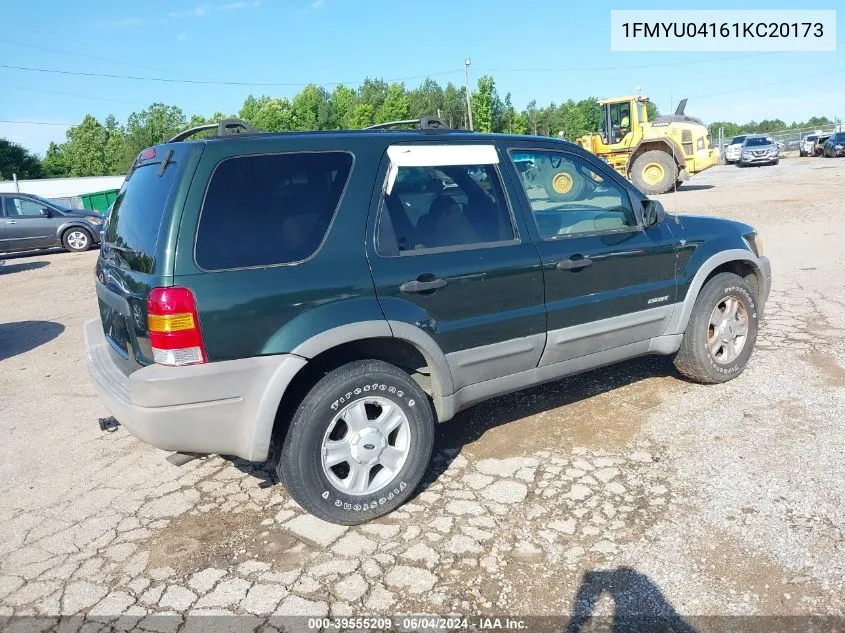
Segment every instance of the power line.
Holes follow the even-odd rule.
[[[8,39],[4,38],[0,38],[0,42],[4,42],[10,44],[59,54],[65,56],[73,56],[117,65],[161,72],[171,75],[190,77],[194,77],[202,79],[210,79],[209,77],[188,73],[175,72],[172,70],[138,64],[91,55],[74,51],[57,49]]]
[[[10,120],[0,119],[0,123],[18,124],[39,125],[57,126],[66,127],[73,127],[79,124],[74,124],[55,122],[33,121]]]
[[[743,91],[776,86],[788,83],[792,83],[807,79],[813,79],[845,72],[845,68],[841,68],[836,70],[810,75],[804,75],[774,82],[744,86],[740,88],[700,96],[692,97],[696,101],[708,98],[730,94]]]
[[[0,64],[0,68],[30,72],[89,77],[170,83],[200,85],[225,85],[255,87],[303,87],[313,84],[324,85],[362,85],[364,81],[338,82],[313,82],[303,83],[281,82],[253,82],[218,80],[198,80],[111,74],[64,70],[35,67]],[[383,80],[392,83],[444,75],[455,74],[464,71],[460,69],[401,78]]]
[[[34,88],[9,84],[0,83],[0,87],[40,93],[49,94],[60,96],[80,98],[102,101],[106,101],[134,105],[138,102],[134,101],[91,95],[85,95],[73,93],[69,93],[38,88]]]

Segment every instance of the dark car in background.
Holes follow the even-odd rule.
[[[830,137],[824,144],[823,149],[823,157],[838,157],[845,156],[845,132],[838,132]]]
[[[101,241],[100,230],[103,224],[103,216],[98,213],[85,210],[69,209],[35,195],[15,193],[2,193],[0,200],[0,252],[13,252],[58,247],[74,252],[85,251]]]

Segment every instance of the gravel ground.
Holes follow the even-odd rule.
[[[96,419],[108,414],[91,389],[84,367],[82,324],[97,313],[92,274],[96,253],[6,257],[0,279],[0,615],[87,615],[86,631],[118,626],[176,631],[185,614],[252,614],[251,629],[273,614],[344,615],[411,613],[619,615],[642,613],[685,618],[708,615],[840,615],[845,613],[845,433],[845,279],[843,268],[845,225],[841,195],[845,160],[795,159],[767,168],[716,167],[662,200],[668,209],[746,220],[760,230],[774,268],[774,285],[757,349],[747,372],[727,385],[705,387],[681,381],[667,358],[641,359],[484,403],[439,428],[435,461],[416,500],[370,526],[351,528],[328,525],[303,513],[271,479],[269,467],[214,456],[176,467],[122,430],[100,433]]]

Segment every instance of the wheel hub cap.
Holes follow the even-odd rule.
[[[367,396],[352,401],[334,416],[324,434],[319,458],[326,478],[333,487],[347,495],[356,496],[372,494],[391,484],[401,471],[411,451],[411,427],[407,416],[397,403],[381,396]]]
[[[374,427],[368,427],[354,434],[350,441],[350,456],[359,464],[373,465],[379,462],[380,457],[384,449],[387,445],[387,440],[379,430]]]
[[[649,184],[654,185],[660,182],[663,178],[665,173],[661,165],[657,163],[650,163],[643,169],[643,179]]]
[[[552,186],[555,192],[561,194],[565,194],[571,191],[573,184],[572,177],[567,173],[561,172],[554,175],[552,182]]]
[[[734,296],[727,296],[720,300],[712,310],[708,328],[707,343],[711,355],[716,362],[722,364],[727,364],[735,361],[745,347],[749,326],[747,309],[741,300]]]

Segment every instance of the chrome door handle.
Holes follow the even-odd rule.
[[[447,285],[447,280],[439,278],[423,281],[417,280],[411,280],[400,285],[400,291],[404,293],[417,293],[439,289]]]
[[[564,260],[562,260],[556,263],[555,267],[560,270],[579,270],[589,266],[592,264],[592,260],[587,256],[582,257],[578,256],[573,256],[575,257]]]

